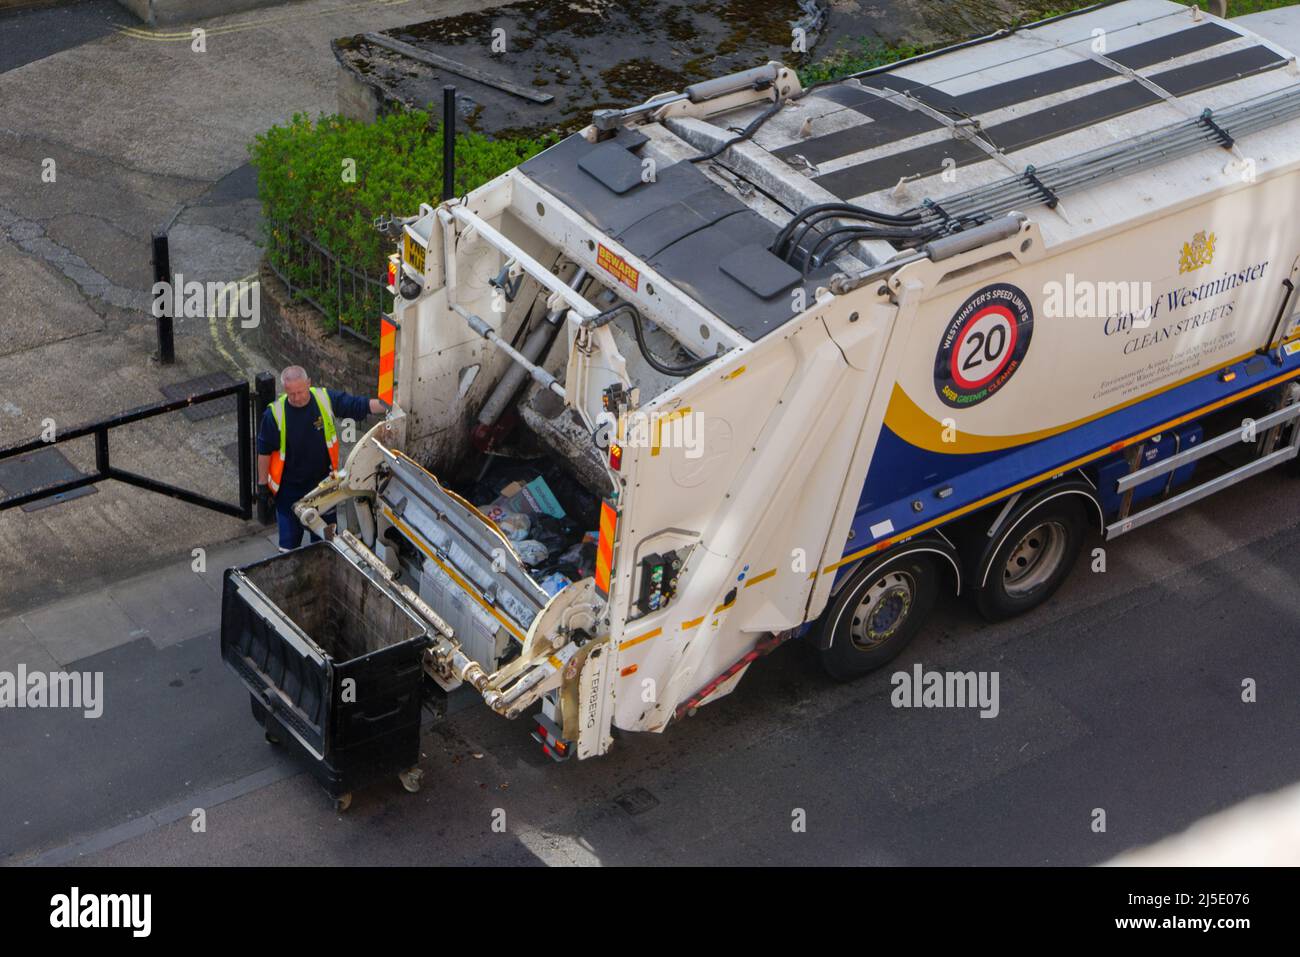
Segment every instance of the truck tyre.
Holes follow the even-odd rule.
[[[823,668],[835,680],[851,680],[881,667],[897,656],[915,638],[935,605],[938,593],[939,568],[932,555],[916,553],[883,558],[858,570],[830,605],[822,622],[831,643],[819,652]]]
[[[988,570],[983,584],[976,592],[976,603],[982,615],[991,622],[1000,621],[1025,613],[1046,601],[1059,587],[1072,568],[1082,547],[1086,521],[1083,505],[1075,495],[1051,499],[1028,510],[1012,522],[1007,531],[1001,534],[994,553],[984,566]]]

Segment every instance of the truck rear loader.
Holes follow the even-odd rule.
[[[416,787],[420,704],[472,697],[509,719],[530,713],[535,737],[555,760],[605,754],[619,732],[657,732],[732,691],[756,658],[795,636],[812,642],[831,676],[850,679],[888,663],[917,635],[941,594],[964,594],[992,621],[1027,612],[1054,594],[1092,533],[1108,541],[1297,455],[1300,369],[1300,131],[1299,18],[1292,9],[1229,22],[1166,0],[1131,0],[1086,9],[807,89],[779,62],[594,115],[592,124],[482,187],[400,221],[382,355],[394,411],[357,443],[344,465],[298,505],[299,517],[327,541],[226,575],[222,644],[270,737],[298,741],[341,803],[365,776],[397,769]],[[507,491],[524,496],[571,559],[559,579],[510,523],[516,513],[482,488],[521,463],[548,478],[535,486],[526,474]]]

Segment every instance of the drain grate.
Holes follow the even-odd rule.
[[[216,372],[181,382],[163,386],[160,391],[170,401],[177,401],[199,393],[237,384],[238,380],[225,372]],[[226,413],[235,411],[237,407],[237,399],[233,395],[186,408],[181,413],[190,421],[201,421]]]
[[[0,485],[5,497],[17,496],[54,483],[69,481],[81,477],[85,474],[78,469],[56,448],[48,448],[29,453],[0,463]],[[23,505],[22,510],[26,512],[36,511],[69,500],[93,494],[98,490],[93,486],[86,486],[50,496]]]
[[[620,806],[629,816],[636,816],[648,812],[659,805],[658,799],[648,791],[643,788],[634,788],[614,798],[614,802]]]

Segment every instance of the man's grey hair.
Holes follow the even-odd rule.
[[[286,367],[282,372],[281,377],[281,385],[286,385],[291,382],[298,381],[307,381],[309,377],[303,367],[295,365]]]

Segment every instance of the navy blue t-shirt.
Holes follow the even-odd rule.
[[[284,404],[286,435],[286,460],[281,483],[283,488],[312,488],[329,474],[331,464],[324,437],[323,421],[314,394],[302,408],[294,407],[288,400]],[[358,397],[338,390],[326,389],[333,409],[336,431],[343,419],[364,420],[369,414],[369,397]],[[261,423],[257,447],[259,454],[271,455],[279,450],[280,436],[271,408],[267,407]]]

